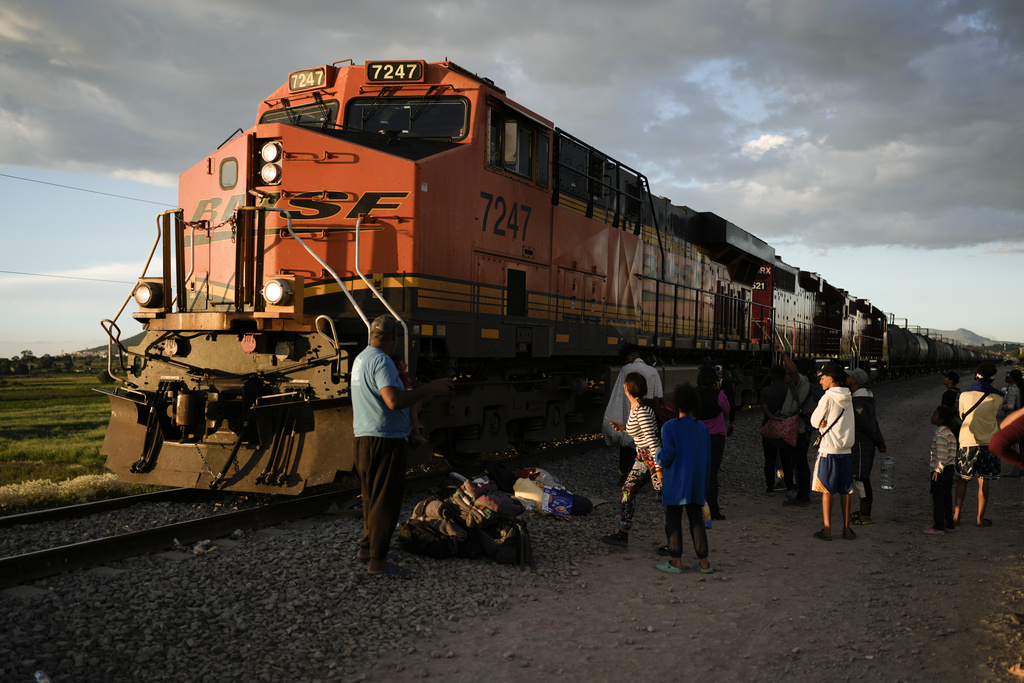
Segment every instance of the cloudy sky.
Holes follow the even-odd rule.
[[[505,87],[510,96],[612,156],[646,173],[656,193],[700,211],[713,211],[771,243],[786,262],[810,271],[918,327],[948,330],[965,328],[992,339],[1024,342],[1024,315],[1018,302],[1024,287],[1024,3],[1019,0],[708,0],[408,1],[373,2],[230,0],[3,0],[0,9],[0,223],[0,357],[27,351],[55,354],[101,344],[105,337],[98,321],[115,315],[129,293],[156,235],[154,216],[176,205],[176,177],[239,129],[253,125],[257,103],[297,69],[343,60],[449,59]],[[138,331],[128,308],[119,322],[125,336]]]

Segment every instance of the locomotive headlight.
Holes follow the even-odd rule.
[[[282,171],[281,172],[281,167],[273,163],[266,163],[261,170],[261,177],[265,184],[270,185],[274,185],[280,183]]]
[[[134,297],[141,308],[159,308],[162,304],[162,285],[156,282],[142,281],[137,286],[135,290]]]
[[[282,158],[283,152],[281,143],[276,141],[274,141],[265,143],[261,150],[261,156],[264,161],[269,163],[278,161]]]
[[[291,300],[293,295],[293,291],[290,283],[283,279],[275,278],[268,281],[265,285],[263,293],[265,299],[269,304],[277,306],[282,305],[287,305]]]

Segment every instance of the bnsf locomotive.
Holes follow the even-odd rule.
[[[500,87],[450,62],[390,61],[357,65],[343,62],[297,71],[258,106],[256,124],[230,139],[179,177],[179,209],[158,215],[156,243],[132,293],[146,334],[130,349],[120,342],[116,318],[103,322],[110,338],[110,373],[122,384],[109,394],[112,415],[103,448],[108,467],[126,481],[295,494],[352,470],[349,376],[351,361],[367,343],[369,322],[382,313],[392,314],[404,328],[399,350],[417,380],[455,376],[456,390],[421,406],[431,443],[420,451],[458,461],[483,453],[597,430],[620,345],[635,342],[660,364],[668,387],[692,375],[693,367],[714,356],[748,392],[780,344],[795,356],[841,358],[848,364],[891,372],[890,342],[899,337],[899,372],[970,362],[933,353],[926,336],[905,331],[872,305],[776,258],[773,247],[715,214],[694,211],[652,194],[646,176],[554,126],[552,122],[509,99]],[[159,253],[162,274],[148,275],[150,261]]]

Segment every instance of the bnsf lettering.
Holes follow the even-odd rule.
[[[683,286],[690,287],[698,286],[699,278],[693,265],[688,263],[681,264],[668,260],[665,265],[664,280]],[[657,279],[662,277],[660,270],[660,261],[655,254],[644,253],[642,270],[644,278]]]
[[[260,202],[260,207],[285,209],[293,212],[293,219],[305,221],[325,220],[340,214],[343,208],[338,202],[354,201],[354,195],[345,192],[304,192],[289,198],[281,204],[282,193],[272,193],[265,196]],[[229,219],[237,208],[244,205],[244,194],[237,194],[229,197],[226,204],[223,197],[214,197],[198,200],[190,222],[205,220],[214,225]],[[355,219],[361,214],[367,214],[375,210],[394,210],[401,207],[401,200],[408,196],[409,192],[367,192],[358,199],[353,207],[345,217],[349,219]]]
[[[298,211],[298,216],[293,215],[293,218],[304,220],[321,220],[329,218],[340,212],[342,207],[337,204],[322,200],[347,201],[351,198],[347,192],[328,192],[324,198],[324,193],[316,192],[311,192],[300,194],[289,200],[289,206],[301,209],[310,209],[313,213]]]
[[[201,200],[197,203],[195,211],[190,221],[194,223],[205,220],[215,224],[218,214],[217,209],[223,201],[219,196],[207,199]]]
[[[363,194],[352,209],[345,218],[353,219],[357,218],[361,214],[369,214],[372,210],[379,209],[385,209],[390,210],[397,209],[401,206],[401,202],[387,202],[386,199],[403,199],[408,196],[409,192],[368,192]]]

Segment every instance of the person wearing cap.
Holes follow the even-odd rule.
[[[350,388],[352,404],[355,463],[355,469],[360,481],[363,513],[363,533],[357,554],[359,561],[368,561],[368,573],[372,575],[405,575],[409,573],[386,561],[392,534],[398,521],[403,494],[408,442],[411,429],[409,407],[431,395],[446,393],[454,386],[451,378],[440,378],[418,388],[405,390],[397,368],[390,357],[397,345],[397,323],[388,316],[380,316],[371,323],[369,344],[352,362]]]
[[[847,385],[852,394],[852,402],[855,419],[855,437],[851,453],[852,457],[851,461],[855,486],[859,495],[859,512],[851,513],[851,523],[864,525],[873,523],[871,516],[873,495],[870,477],[876,449],[883,454],[887,452],[885,441],[878,425],[875,400],[872,392],[865,387],[869,380],[867,372],[860,368],[846,369]]]
[[[999,419],[1001,420],[1011,413],[1024,406],[1021,399],[1024,398],[1024,377],[1019,369],[1014,368],[1005,374],[1004,402],[999,414]]]
[[[625,424],[629,418],[631,406],[625,397],[624,388],[625,379],[631,373],[637,373],[643,376],[647,386],[647,398],[663,398],[663,389],[660,375],[655,368],[645,363],[641,357],[641,349],[636,343],[625,343],[619,351],[624,363],[611,390],[603,421],[602,431],[606,445],[618,445],[619,449],[618,471],[619,477],[619,486],[623,485],[631,471],[637,456],[636,444],[626,431],[617,431],[612,427],[613,423]]]
[[[992,521],[984,517],[989,495],[989,481],[1000,476],[1000,461],[989,449],[989,444],[998,427],[997,416],[1003,402],[1003,393],[991,385],[997,373],[993,363],[986,362],[979,365],[975,375],[975,381],[968,390],[960,394],[958,408],[961,425],[959,432],[959,446],[955,466],[956,489],[954,507],[954,523],[959,525],[962,507],[969,481],[977,476],[978,482],[978,508],[976,524],[980,527],[992,526]]]
[[[842,368],[834,363],[826,363],[818,373],[820,385],[824,392],[811,416],[811,424],[819,430],[820,438],[818,453],[813,475],[813,490],[822,493],[823,528],[813,535],[820,540],[831,541],[831,510],[833,497],[838,494],[841,498],[843,521],[843,539],[854,540],[857,536],[850,526],[850,501],[854,486],[851,453],[854,441],[855,421],[851,393],[845,385],[846,376]]]

